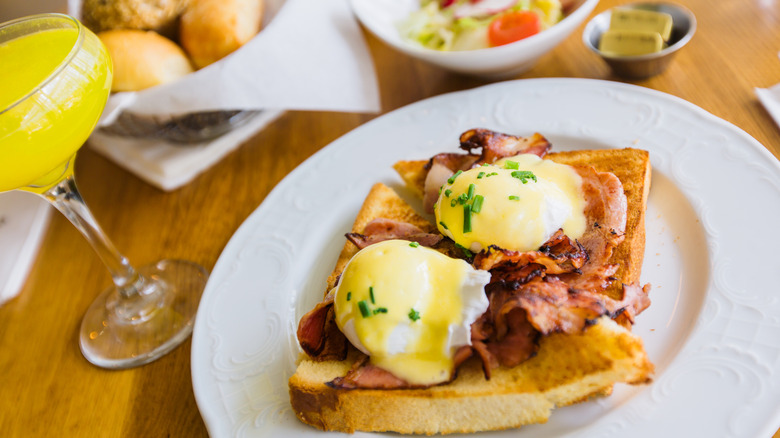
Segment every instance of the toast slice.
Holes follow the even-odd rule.
[[[579,335],[555,334],[542,338],[537,355],[515,367],[500,367],[492,371],[491,379],[486,381],[479,361],[472,357],[459,368],[457,378],[448,384],[422,389],[379,390],[361,389],[336,389],[325,384],[336,377],[345,375],[358,357],[350,354],[345,361],[314,361],[306,357],[302,358],[295,373],[288,381],[292,408],[301,421],[321,429],[346,432],[363,431],[390,431],[409,434],[444,434],[506,429],[546,421],[554,407],[581,402],[595,395],[609,394],[614,383],[644,383],[650,379],[653,367],[644,350],[641,339],[609,318],[603,317]],[[371,190],[353,225],[352,232],[362,232],[366,223],[378,217],[408,221],[430,232],[436,227],[419,215],[390,188],[378,183]],[[336,266],[328,281],[328,288],[332,287],[347,262],[358,251],[352,243],[346,242]],[[629,207],[641,208],[629,202]]]
[[[598,172],[612,172],[621,181],[627,199],[628,209],[625,240],[614,249],[610,262],[621,265],[614,276],[618,279],[606,292],[609,297],[618,299],[621,295],[621,283],[631,284],[640,280],[645,244],[645,214],[651,179],[651,166],[648,151],[625,147],[621,149],[586,150],[559,152],[547,154],[545,158],[562,164],[573,165],[586,165],[594,167]],[[424,195],[424,184],[427,172],[424,167],[428,160],[418,160],[416,161],[399,161],[393,167],[403,180],[410,191],[421,199]]]

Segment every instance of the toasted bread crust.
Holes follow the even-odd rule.
[[[289,382],[292,407],[301,421],[321,429],[347,432],[362,431],[389,431],[412,434],[446,434],[517,428],[528,424],[546,422],[553,408],[583,401],[591,396],[609,392],[615,382],[642,383],[648,380],[654,368],[646,356],[640,339],[605,316],[581,335],[556,334],[544,338],[537,356],[515,367],[494,369],[490,380],[485,380],[479,361],[469,360],[459,369],[457,379],[448,384],[424,389],[387,390],[348,390],[331,388],[324,383],[346,373],[355,358],[340,362],[319,362],[303,359]]]
[[[644,350],[641,339],[606,316],[579,335],[554,334],[543,338],[537,355],[513,368],[500,367],[492,371],[492,378],[486,381],[479,361],[473,357],[459,368],[457,378],[448,384],[421,389],[381,390],[355,389],[335,389],[325,383],[345,374],[357,358],[353,354],[344,361],[317,362],[303,356],[288,385],[293,409],[300,420],[317,428],[351,433],[355,431],[390,431],[408,434],[445,434],[507,429],[534,423],[546,422],[553,408],[581,402],[594,396],[609,395],[615,382],[644,383],[651,378],[653,367]],[[626,283],[639,280],[644,247],[644,214],[649,186],[650,166],[647,152],[634,149],[617,150],[566,152],[548,155],[550,159],[566,164],[590,164],[600,171],[613,171],[623,184],[628,201],[629,211],[626,240],[615,250],[611,261],[626,265],[619,278]],[[362,232],[367,223],[377,217],[401,220],[417,225],[427,231],[435,231],[435,226],[418,214],[391,189],[383,184],[376,184],[370,191],[353,225],[352,232]],[[422,196],[426,161],[402,161],[394,166],[412,191]],[[335,268],[328,280],[328,289],[332,288],[345,265],[358,250],[352,243],[346,242]]]

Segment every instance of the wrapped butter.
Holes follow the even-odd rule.
[[[613,30],[611,29],[602,34],[598,49],[606,55],[623,56],[635,56],[658,52],[662,49],[664,43],[660,34],[656,32],[637,30]]]
[[[623,30],[653,32],[658,33],[664,41],[668,41],[671,35],[672,25],[673,20],[671,15],[667,13],[641,9],[637,9],[621,8],[619,7],[612,10],[610,22],[610,30]]]

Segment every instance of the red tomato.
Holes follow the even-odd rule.
[[[490,46],[498,46],[508,44],[523,39],[540,32],[541,28],[541,22],[539,17],[536,13],[529,11],[512,11],[498,16],[490,23],[488,31],[488,38]]]

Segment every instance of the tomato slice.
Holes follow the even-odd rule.
[[[490,46],[498,46],[508,44],[531,36],[540,32],[541,28],[541,21],[539,17],[536,13],[529,11],[513,11],[502,14],[497,17],[490,23],[488,31],[488,38]]]

